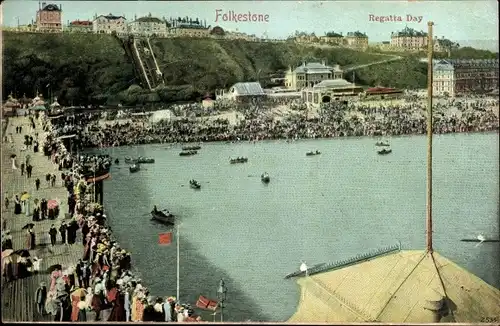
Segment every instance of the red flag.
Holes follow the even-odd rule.
[[[201,309],[211,310],[214,311],[216,310],[218,306],[218,302],[215,300],[211,300],[201,295],[200,296],[196,304],[197,307]]]
[[[159,239],[158,243],[161,245],[167,245],[171,244],[172,240],[172,232],[169,232],[165,233],[159,234]]]

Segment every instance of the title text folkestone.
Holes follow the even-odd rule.
[[[226,13],[222,13],[223,9],[216,9],[216,15],[215,22],[221,22],[219,21],[230,22],[265,22],[265,23],[269,22],[269,14],[258,14],[250,12],[246,13],[237,13],[233,11],[227,11]]]

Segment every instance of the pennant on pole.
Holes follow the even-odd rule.
[[[161,245],[168,245],[172,243],[172,232],[169,232],[165,233],[159,234],[159,239],[158,243]]]

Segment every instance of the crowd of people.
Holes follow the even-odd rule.
[[[172,119],[153,122],[145,117],[114,124],[99,124],[98,114],[86,113],[73,120],[77,123],[69,125],[64,119],[55,121],[58,129],[64,128],[68,132],[74,132],[80,147],[103,147],[142,144],[211,141],[231,141],[246,140],[323,138],[353,136],[363,136],[423,134],[427,129],[426,104],[418,100],[408,101],[401,104],[384,103],[374,107],[363,102],[339,102],[322,104],[317,113],[312,117],[301,100],[288,100],[277,99],[264,102],[251,103],[232,108],[242,117],[237,124],[223,118],[203,119],[190,116],[178,108],[174,111],[180,116]],[[434,104],[434,132],[439,134],[459,132],[473,132],[498,130],[498,100],[480,99],[469,101],[451,100]],[[271,114],[273,107],[284,102],[291,113],[283,117],[276,117]]]
[[[58,234],[62,245],[71,246],[77,244],[79,235],[84,248],[81,257],[75,265],[70,266],[54,265],[49,268],[50,277],[36,289],[35,301],[37,312],[42,315],[51,314],[55,321],[67,322],[72,321],[91,321],[91,314],[93,320],[114,321],[157,321],[162,322],[199,321],[190,305],[177,302],[175,297],[156,298],[151,296],[139,277],[131,271],[131,257],[129,252],[121,248],[117,242],[113,240],[103,207],[93,200],[93,184],[87,182],[86,167],[108,168],[111,163],[109,156],[80,155],[76,156],[70,154],[56,133],[49,132],[43,143],[44,155],[61,170],[61,183],[66,188],[68,196],[68,210],[58,227],[53,223],[48,231],[51,246],[58,245]],[[23,213],[27,216],[33,216],[33,223],[27,225],[26,242],[24,248],[14,251],[10,231],[2,225],[2,250],[12,250],[4,261],[3,276],[6,283],[39,271],[40,259],[30,256],[29,251],[35,249],[41,242],[35,236],[36,222],[45,219],[51,203],[43,199],[35,204],[35,208],[40,210],[41,214],[34,214],[30,211],[29,196],[16,196],[14,213]],[[54,130],[49,120],[41,116],[36,123],[41,123],[44,130],[50,131]],[[55,221],[61,219],[58,212],[51,217]],[[6,201],[6,209],[12,209]],[[52,207],[59,206],[54,203]],[[13,162],[13,167],[18,163]]]

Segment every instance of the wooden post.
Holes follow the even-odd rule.
[[[431,253],[433,252],[432,237],[432,166],[432,145],[433,123],[433,111],[432,107],[433,93],[433,41],[432,30],[433,22],[428,22],[428,64],[427,97],[428,95],[427,104],[427,152],[427,194],[426,217],[426,242],[427,252]]]

